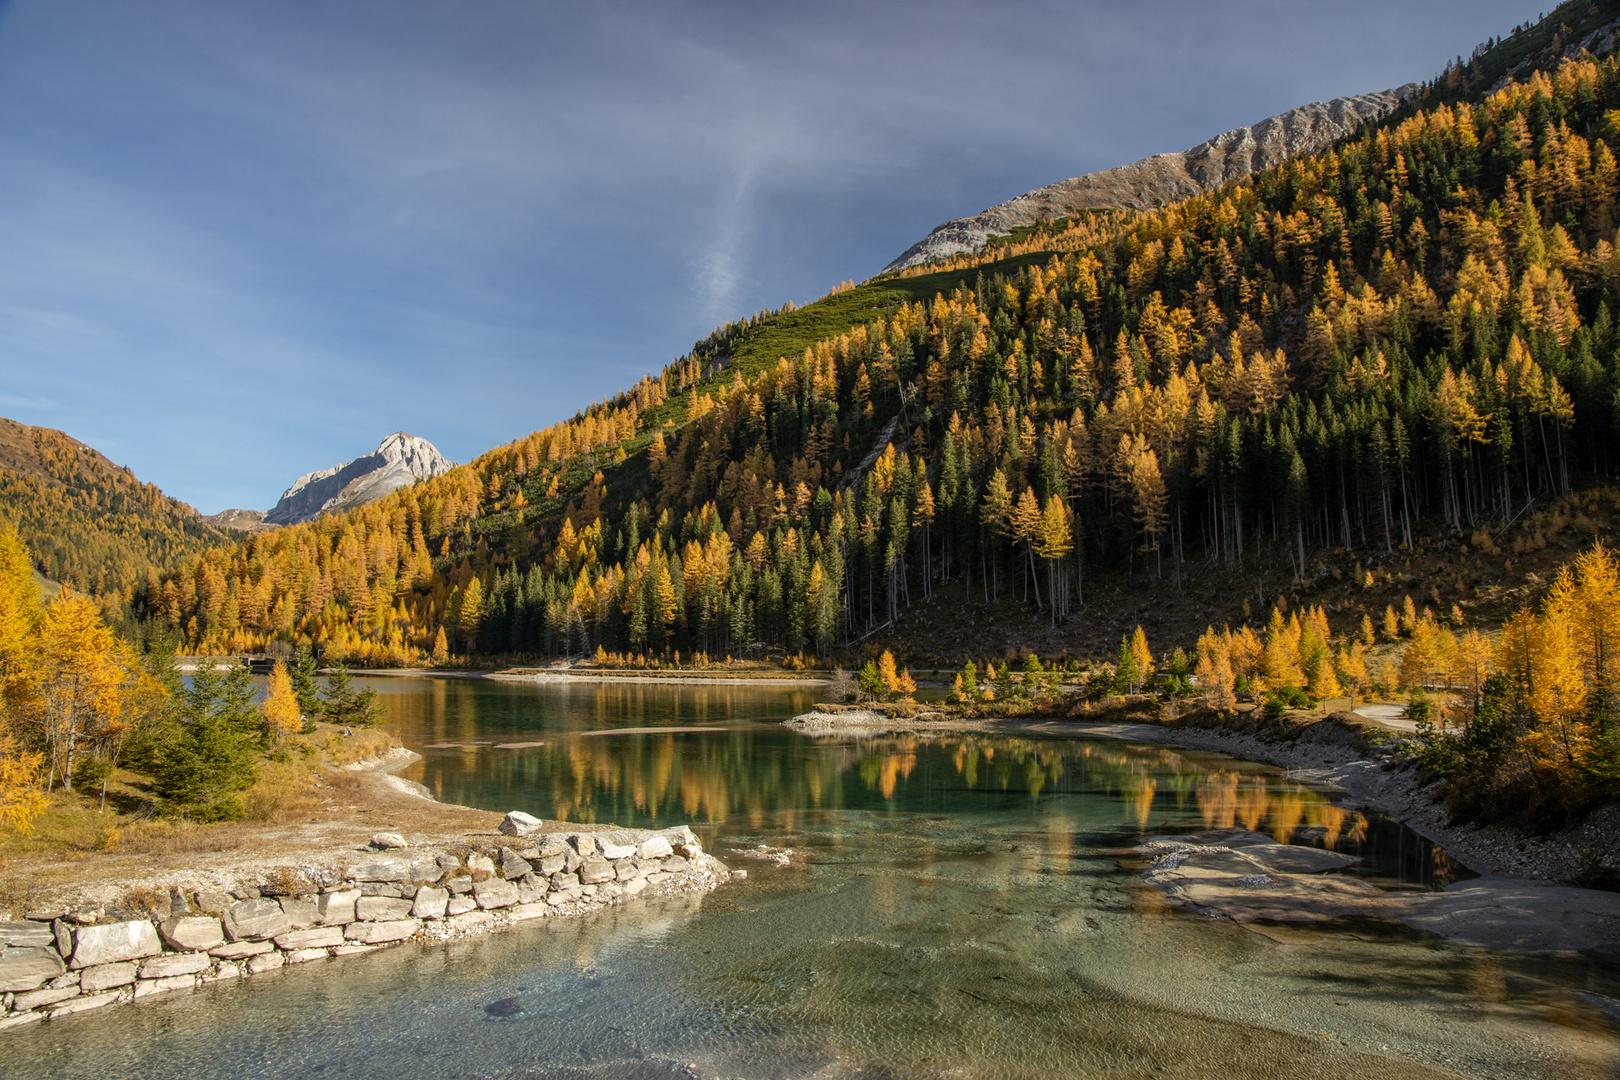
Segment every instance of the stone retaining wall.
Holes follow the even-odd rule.
[[[27,912],[24,921],[0,921],[0,1030],[219,981],[251,976],[295,964],[362,953],[408,940],[438,941],[548,916],[571,915],[646,895],[711,888],[730,875],[724,865],[704,853],[692,831],[683,826],[656,832],[633,830],[514,837],[502,845],[460,854],[417,855],[404,848],[357,855],[340,866],[284,868],[271,872],[265,881],[224,892],[172,890],[146,899],[152,917],[130,919],[92,908]],[[400,838],[378,837],[386,845]]]

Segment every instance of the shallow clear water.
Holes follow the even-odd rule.
[[[1126,850],[1142,835],[1234,824],[1367,856],[1366,873],[1395,888],[1437,887],[1461,871],[1404,829],[1344,812],[1275,771],[1205,755],[1114,742],[972,736],[809,739],[777,725],[809,702],[811,692],[749,688],[544,686],[451,680],[379,680],[401,736],[425,758],[405,774],[451,802],[628,825],[693,824],[711,850],[752,875],[705,898],[646,902],[437,947],[408,946],[51,1024],[0,1038],[0,1070],[8,1077],[222,1076],[439,1077],[531,1076],[1410,1077],[1451,1075],[1612,1077],[1620,1075],[1620,1029],[1579,992],[1620,997],[1618,972],[1593,960],[1520,958],[1451,945],[1378,924],[1245,928],[1169,908],[1137,879]],[[786,869],[734,854],[759,842],[798,852]],[[496,1017],[483,1007],[508,999],[522,1010]]]

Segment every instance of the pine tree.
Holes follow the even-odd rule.
[[[239,819],[245,811],[239,795],[253,784],[261,716],[254,703],[256,693],[246,668],[234,668],[222,673],[204,664],[194,675],[191,688],[185,692],[175,735],[163,751],[152,787],[164,812],[202,822]]]
[[[321,712],[329,722],[340,725],[355,724],[368,726],[380,723],[386,711],[373,687],[355,688],[347,666],[335,663],[330,669],[322,691]]]
[[[308,644],[300,644],[294,653],[292,666],[287,669],[291,688],[295,698],[297,707],[303,717],[311,719],[319,714],[319,688],[317,683],[318,667],[313,651]],[[441,625],[438,632],[442,641],[443,630]]]

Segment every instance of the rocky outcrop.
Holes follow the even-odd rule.
[[[325,470],[304,475],[285,491],[276,505],[263,518],[267,525],[290,525],[310,520],[325,513],[338,511],[375,501],[399,489],[446,472],[454,466],[427,440],[397,431],[385,439],[373,453]]]
[[[689,828],[680,826],[656,832],[641,830],[527,835],[504,846],[439,853],[413,850],[408,855],[384,859],[360,851],[349,864],[274,869],[263,884],[237,886],[230,894],[198,891],[147,890],[147,918],[109,917],[97,908],[29,911],[25,920],[0,921],[0,1030],[159,994],[365,952],[409,940],[441,941],[541,918],[581,914],[637,897],[709,890],[734,874],[705,851]]]
[[[992,236],[1006,235],[1016,228],[1066,217],[1085,209],[1145,209],[1172,204],[1228,182],[1276,166],[1296,156],[1315,153],[1396,107],[1404,98],[1418,89],[1415,83],[1397,89],[1310,104],[1222,134],[1183,152],[1157,155],[1126,165],[1069,179],[1025,193],[974,216],[945,222],[887,266],[890,272],[983,247]]]
[[[265,512],[254,510],[232,508],[213,514],[203,516],[202,520],[215,528],[233,530],[252,534],[271,530],[277,526],[265,521]]]

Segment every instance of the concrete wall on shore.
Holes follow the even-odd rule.
[[[0,1030],[309,962],[357,954],[406,941],[439,941],[543,917],[577,914],[644,895],[710,889],[728,876],[727,868],[705,853],[690,830],[683,826],[656,832],[638,830],[514,836],[502,844],[461,854],[417,855],[381,836],[385,850],[357,853],[343,865],[274,869],[263,882],[222,892],[153,891],[146,901],[148,918],[129,918],[91,908],[28,911],[24,920],[0,922]]]

